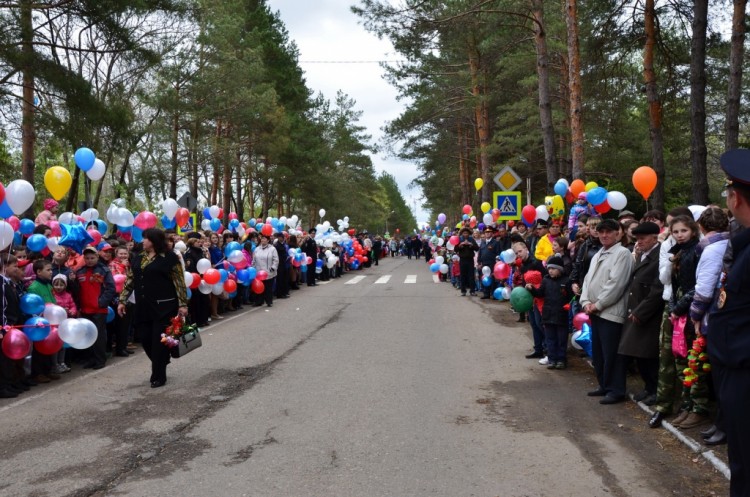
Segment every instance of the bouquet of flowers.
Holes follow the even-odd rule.
[[[171,319],[170,325],[165,328],[165,332],[161,336],[161,343],[165,344],[168,348],[178,347],[180,338],[186,334],[196,331],[199,331],[197,325],[193,324],[187,324],[182,316],[178,315]]]

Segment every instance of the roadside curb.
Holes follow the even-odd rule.
[[[662,421],[662,426],[676,438],[694,452],[706,459],[719,472],[724,475],[727,480],[730,480],[731,473],[727,465],[715,454],[713,450],[707,448],[690,437],[687,436],[667,421]],[[630,399],[644,411],[650,415],[654,415],[654,411],[641,402],[636,402],[630,394]]]

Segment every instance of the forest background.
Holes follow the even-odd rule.
[[[417,224],[392,175],[375,173],[370,156],[377,148],[360,122],[355,102],[342,92],[331,102],[307,87],[294,44],[279,17],[264,0],[80,0],[37,1],[21,0],[0,3],[0,181],[24,178],[42,192],[44,171],[51,166],[67,166],[75,179],[63,209],[77,211],[84,200],[100,208],[116,197],[126,198],[130,210],[155,209],[161,200],[188,191],[204,206],[215,204],[244,218],[298,214],[314,223],[318,209],[324,207],[332,218],[349,216],[354,225],[382,233],[384,224],[410,231]],[[352,7],[367,29],[390,40],[402,61],[382,63],[390,83],[397,88],[406,110],[386,127],[388,142],[377,146],[416,164],[427,210],[457,219],[464,203],[476,206],[491,197],[493,175],[506,164],[532,181],[533,202],[541,203],[559,177],[581,178],[627,194],[629,209],[642,212],[646,206],[629,184],[633,169],[648,163],[656,170],[660,180],[649,205],[661,208],[719,200],[722,180],[717,159],[724,150],[747,145],[747,114],[743,113],[746,1],[704,1],[448,0],[362,1]],[[91,182],[73,166],[72,152],[83,145],[93,149],[108,167],[104,180]],[[472,186],[477,176],[486,184],[478,193]]]

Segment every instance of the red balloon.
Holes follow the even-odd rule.
[[[89,245],[96,246],[100,243],[102,239],[102,235],[99,231],[92,229],[90,229],[86,232],[93,238],[93,242]]]
[[[151,212],[147,211],[142,211],[135,217],[134,221],[134,225],[140,229],[144,230],[155,227],[157,223],[157,219],[155,215]]]
[[[212,268],[205,271],[203,277],[204,281],[209,284],[213,285],[219,282],[221,278],[221,275],[218,270]]]
[[[228,293],[232,293],[237,290],[237,286],[236,282],[230,279],[229,279],[225,281],[224,286],[224,290]]]
[[[522,210],[522,216],[526,223],[530,224],[534,222],[537,214],[536,209],[533,205],[525,205]]]
[[[507,223],[508,228],[513,228],[515,225],[515,221],[511,220]]]
[[[61,236],[61,229],[59,223],[56,221],[50,221],[46,224],[50,227],[51,231],[51,235],[57,237]]]
[[[576,314],[573,318],[573,325],[574,329],[578,330],[582,330],[584,324],[591,324],[590,317],[589,315],[583,312],[581,312]]]
[[[306,264],[308,265],[312,264],[312,258],[308,256],[306,259]]]
[[[503,280],[508,278],[510,276],[511,270],[510,266],[501,261],[496,263],[493,272],[494,277],[499,280]]]
[[[264,291],[265,286],[264,286],[263,282],[257,279],[254,279],[251,283],[251,290],[256,294],[262,294]]]
[[[201,278],[200,274],[196,273],[191,273],[193,278],[190,287],[192,289],[194,289],[198,288],[201,282]]]
[[[606,199],[602,203],[594,207],[597,212],[601,214],[607,213],[607,212],[611,210],[611,208]]]
[[[6,219],[6,221],[13,229],[13,231],[18,231],[18,230],[20,226],[20,222],[19,218],[13,215]]]
[[[17,360],[22,359],[28,355],[31,350],[31,342],[26,334],[16,328],[12,328],[7,331],[1,343],[2,352],[9,358],[13,360]]]
[[[237,216],[236,212],[230,212],[228,216],[228,219],[231,220],[238,219],[238,214]]]
[[[175,219],[177,226],[185,226],[188,222],[190,215],[189,209],[184,208],[179,208],[175,215]]]
[[[350,229],[349,228],[348,233],[350,236],[355,236],[356,230],[354,229]]]
[[[472,210],[472,209],[471,205],[467,204],[465,206],[464,204],[462,211],[463,213],[468,215],[471,214]]]
[[[449,238],[449,243],[454,246],[454,247],[458,245],[460,241],[459,237],[456,235],[454,235]]]
[[[223,217],[223,210],[224,209],[220,208],[218,213],[216,217],[219,219],[222,219]]]
[[[364,261],[365,263],[368,262],[369,258],[368,260],[368,257],[363,256],[361,259],[363,263]]]
[[[267,236],[271,236],[273,232],[273,227],[269,224],[263,224],[261,231],[262,234]]]
[[[5,189],[1,181],[0,183],[0,203],[2,203],[4,201],[5,197]]]
[[[46,355],[51,355],[57,353],[63,346],[63,341],[59,338],[57,330],[53,328],[50,332],[48,336],[43,340],[34,342],[34,348],[40,353]]]
[[[260,270],[258,271],[257,272],[256,279],[260,280],[261,281],[265,281],[268,277],[268,272],[264,270]]]

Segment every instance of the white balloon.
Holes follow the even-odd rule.
[[[321,218],[325,217],[326,212],[325,209],[320,209],[319,212],[319,217]]]
[[[483,216],[483,223],[486,225],[491,225],[493,222],[493,218],[492,214],[488,213],[485,213]]]
[[[347,216],[346,215],[343,219],[344,222],[347,223],[349,222],[349,217]]]
[[[119,211],[117,206],[113,203],[114,204],[111,204],[107,211],[106,216],[107,220],[112,224],[118,225],[119,217]]]
[[[449,242],[446,242],[446,249],[450,251],[454,249],[455,248],[454,245]]]
[[[4,221],[0,221],[0,250],[3,250],[9,246],[10,246],[13,241],[14,237],[14,231],[11,225]]]
[[[166,198],[162,203],[162,210],[165,216],[170,220],[174,218],[179,207],[179,206],[175,200],[171,198]]]
[[[245,259],[243,254],[241,250],[234,250],[227,256],[227,260],[231,263],[235,264],[240,262],[244,260]]]
[[[98,334],[98,330],[95,324],[87,319],[81,318],[77,320],[76,328],[81,329],[79,339],[74,342],[69,343],[70,347],[82,350],[91,347],[96,342]]]
[[[58,335],[60,339],[69,344],[74,343],[81,339],[82,328],[78,328],[78,320],[73,318],[68,318],[61,322],[58,327]]]
[[[329,269],[334,268],[337,262],[338,262],[338,258],[334,256],[328,258],[326,264]]]
[[[582,346],[577,343],[575,339],[579,338],[583,331],[579,330],[574,332],[571,336],[571,346],[576,349],[581,350],[583,350]]]
[[[549,214],[545,205],[541,205],[536,208],[537,214],[537,220],[545,220],[545,221],[549,219]]]
[[[192,285],[193,281],[193,277],[192,273],[188,272],[189,271],[184,271],[184,277],[186,286],[189,287]]]
[[[203,219],[201,222],[201,229],[205,231],[211,230],[210,229],[210,220],[206,219]]]
[[[219,214],[220,210],[220,208],[216,205],[214,205],[209,207],[209,213],[212,219],[217,219]]]
[[[67,311],[60,306],[54,304],[50,304],[45,306],[43,313],[43,317],[52,325],[60,325],[63,321],[67,319]]]
[[[443,256],[437,256],[435,259],[435,263],[439,264],[437,265],[442,265],[445,261]]]
[[[187,248],[186,244],[182,241],[181,240],[177,242],[176,241],[174,248],[179,251],[179,252],[184,253],[186,252]]]
[[[325,221],[323,224],[323,228],[324,232],[328,232],[331,226],[330,222],[329,221]]]
[[[199,285],[198,290],[203,294],[210,294],[212,289],[212,286],[204,281],[200,281],[202,282]]]
[[[243,237],[244,236],[246,232],[244,227],[241,225],[240,225],[236,228],[237,234],[241,237]],[[291,232],[290,234],[292,234]]]
[[[333,245],[333,239],[329,238],[324,241],[324,246],[327,248],[331,248]]]
[[[446,264],[442,264],[439,269],[442,274],[447,274],[449,270],[449,266]]]
[[[133,226],[134,222],[134,217],[132,213],[125,208],[118,208],[118,216],[119,220],[118,225],[125,227]]]
[[[81,216],[84,220],[86,223],[99,219],[99,213],[97,209],[91,208],[90,208],[81,213]]]
[[[607,201],[611,208],[617,210],[621,210],[625,208],[627,204],[627,200],[626,196],[622,193],[618,191],[612,191],[607,193]]]
[[[56,251],[59,247],[59,243],[60,237],[51,237],[47,239],[47,248],[52,252]]]
[[[489,276],[492,272],[491,268],[487,266],[484,266],[482,269],[482,274],[485,276]]]
[[[442,238],[438,238],[437,246],[441,247],[445,244],[445,240]]]
[[[103,178],[106,171],[106,167],[104,163],[100,159],[96,158],[93,166],[86,173],[90,180],[97,181]]]
[[[215,295],[220,295],[224,292],[223,283],[220,282],[215,284],[211,286],[211,292]]]
[[[6,197],[6,202],[15,215],[21,215],[32,206],[35,198],[35,191],[32,185],[28,182],[24,180],[14,180],[5,187]]]
[[[501,257],[503,261],[507,264],[509,264],[515,261],[516,257],[514,252],[513,249],[507,249],[501,253]]]
[[[72,212],[63,212],[58,218],[58,222],[61,224],[71,225],[79,223],[77,216]]]
[[[198,273],[202,275],[203,274],[209,269],[211,269],[211,262],[209,259],[203,258],[197,262],[196,267]]]

